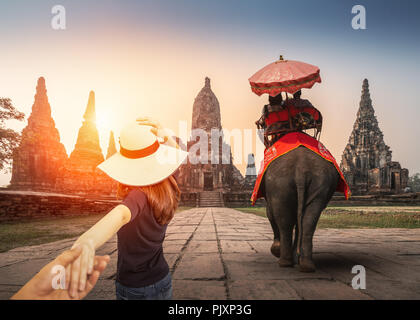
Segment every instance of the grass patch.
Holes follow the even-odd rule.
[[[102,218],[106,214],[96,214],[96,215],[65,217],[56,217],[17,221],[0,223],[0,252],[4,252],[17,247],[41,244],[79,236],[86,231],[93,225]],[[190,207],[179,207],[177,211],[178,212],[190,209]]]
[[[0,252],[8,251],[13,248],[24,246],[41,244],[73,237],[80,235],[87,230],[104,216],[104,214],[100,214],[96,215],[71,217],[63,217],[43,218],[34,220],[30,220],[7,222],[0,223]]]
[[[420,207],[375,207],[371,206],[367,207],[362,207],[327,207],[321,215],[320,219],[317,226],[319,228],[420,228]],[[248,207],[244,208],[234,208],[242,212],[254,214],[259,216],[266,217],[266,211],[265,207]]]

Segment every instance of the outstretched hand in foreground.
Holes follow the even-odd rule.
[[[93,271],[87,278],[85,287],[83,291],[78,291],[74,297],[69,294],[69,285],[71,274],[68,267],[79,257],[82,251],[82,247],[76,247],[72,249],[65,251],[54,260],[45,266],[30,280],[14,295],[10,299],[29,300],[36,300],[40,299],[51,300],[74,300],[83,299],[94,287],[100,275],[105,269],[110,260],[110,256],[95,256]],[[56,280],[58,270],[56,266],[62,266],[65,270],[65,289],[54,288],[54,284]]]

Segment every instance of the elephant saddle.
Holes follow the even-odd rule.
[[[265,149],[264,154],[264,158],[261,163],[260,169],[258,175],[251,198],[252,205],[254,205],[257,199],[263,196],[260,189],[260,185],[264,174],[271,162],[277,158],[295,149],[300,146],[303,146],[314,152],[329,162],[333,163],[339,174],[340,178],[336,191],[344,193],[346,200],[350,197],[351,193],[348,185],[335,159],[327,149],[321,142],[302,132],[291,132],[282,137],[270,147]]]

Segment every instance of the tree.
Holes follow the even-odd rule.
[[[12,104],[11,99],[7,98],[0,98],[0,171],[6,171],[11,163],[12,158],[13,154],[13,150],[19,145],[20,139],[20,134],[9,128],[6,128],[6,120],[15,120],[22,121],[24,118],[24,113],[17,110]]]
[[[412,190],[414,192],[420,192],[420,173],[417,173],[408,178],[410,179],[408,181],[408,185]]]

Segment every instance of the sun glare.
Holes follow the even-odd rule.
[[[98,130],[104,131],[108,131],[111,130],[111,118],[108,112],[101,112],[101,113],[97,115],[96,123]]]

